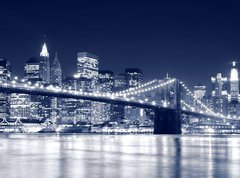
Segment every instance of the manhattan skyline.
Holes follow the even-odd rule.
[[[221,71],[225,76],[229,74],[231,61],[238,61],[240,56],[238,44],[240,37],[238,33],[239,27],[238,20],[240,15],[238,11],[239,3],[232,1],[227,4],[213,1],[209,3],[203,1],[193,3],[185,1],[180,3],[176,1],[166,2],[140,2],[136,3],[123,1],[115,3],[108,1],[101,2],[91,1],[92,2],[82,1],[67,3],[54,1],[48,2],[44,1],[38,2],[14,2],[1,2],[1,13],[0,22],[3,26],[0,30],[0,36],[3,44],[0,49],[1,58],[6,58],[12,63],[14,75],[22,75],[24,64],[30,57],[38,57],[43,41],[43,35],[46,34],[48,47],[51,60],[57,50],[59,59],[63,66],[69,65],[69,68],[63,68],[63,72],[64,76],[72,75],[76,70],[76,64],[77,52],[86,51],[99,55],[100,69],[108,69],[113,71],[117,74],[122,72],[125,68],[132,67],[137,67],[142,69],[144,73],[144,78],[146,81],[154,78],[163,78],[168,71],[170,76],[178,76],[186,81],[193,86],[199,83],[210,84],[210,77]]]

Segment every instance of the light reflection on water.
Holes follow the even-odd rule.
[[[104,178],[127,177],[131,178],[136,177],[233,177],[238,177],[240,174],[240,136],[193,136],[159,135],[80,135],[34,134],[1,134],[0,139],[0,177],[6,178],[25,177],[42,177],[46,178],[65,177],[89,177]]]

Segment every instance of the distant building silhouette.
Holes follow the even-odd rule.
[[[62,69],[61,64],[58,58],[57,52],[56,51],[55,56],[51,65],[51,84],[57,85],[58,86],[62,86]]]

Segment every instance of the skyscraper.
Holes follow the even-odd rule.
[[[232,115],[238,115],[240,114],[240,110],[239,99],[238,100],[239,94],[239,79],[237,66],[235,60],[233,63],[232,61],[232,66],[230,74],[230,97],[229,110],[229,114]]]
[[[50,65],[49,54],[48,52],[46,43],[44,43],[42,47],[42,51],[40,53],[40,76],[45,83],[50,83]]]
[[[43,83],[48,84],[50,83],[50,65],[49,54],[48,52],[46,43],[44,43],[42,47],[42,51],[40,53],[40,78],[42,79]],[[44,121],[50,118],[51,108],[51,102],[50,97],[46,96],[39,96],[37,100],[35,101],[40,101],[41,104],[39,106],[39,113],[40,119]]]
[[[1,92],[0,93],[0,121],[7,122],[8,118],[9,120],[10,110],[10,106],[9,104],[10,98],[9,94]],[[0,59],[0,82],[6,82],[11,79],[11,66],[8,60],[6,59]]]
[[[227,77],[223,77],[221,73],[219,73],[215,76],[217,77],[211,77],[212,86],[212,90],[211,94],[212,98],[212,106],[214,111],[217,112],[225,114],[228,114],[228,98],[227,85],[227,81],[228,83]]]
[[[57,53],[55,53],[55,57],[51,65],[51,83],[58,86],[62,86],[62,70],[60,62],[58,59]]]
[[[25,63],[24,70],[24,78],[28,81],[34,82],[33,83],[42,81],[42,79],[40,77],[40,63],[39,59],[35,58],[31,58]]]
[[[127,85],[127,79],[126,74],[121,74],[114,76],[114,91],[122,91],[126,89]]]
[[[58,59],[57,53],[56,51],[54,59],[51,65],[51,84],[55,85],[56,86],[62,87],[62,70],[60,62]],[[60,121],[61,113],[62,100],[63,99],[54,97],[52,98],[51,99],[51,110],[52,108],[51,117],[51,121],[53,121],[55,123]]]
[[[32,57],[25,63],[24,70],[24,78],[27,82],[38,83],[42,83],[43,81],[41,77],[40,76],[40,60],[37,58]],[[30,106],[29,119],[33,121],[41,120],[40,114],[41,106],[41,98],[43,98],[43,96],[31,95],[25,95],[25,97],[26,101],[24,102],[30,101]],[[12,103],[18,103],[15,101],[13,101],[18,99],[19,98],[15,96],[13,97],[12,98]],[[18,115],[20,116],[23,116],[23,114]],[[20,119],[24,119],[25,118],[21,117]],[[23,101],[23,96],[21,96],[21,97]],[[16,109],[19,106],[15,106]],[[26,108],[28,107],[26,103]],[[22,110],[24,111],[23,108]],[[27,111],[26,113],[28,113]],[[16,118],[16,115],[15,116]]]
[[[129,68],[125,70],[125,72],[127,79],[127,88],[133,88],[141,85],[143,81],[143,74],[142,70],[141,70],[137,68]],[[135,107],[127,106],[125,108],[125,118],[127,118],[130,122],[132,124],[138,124],[142,121],[144,120],[143,117],[145,115],[143,109]]]
[[[199,84],[199,85],[194,86],[194,94],[195,98],[196,98],[203,103],[205,103],[206,95],[206,86],[202,85]],[[201,110],[201,104],[195,101],[194,106],[195,104],[196,108]]]
[[[61,123],[68,124],[74,124],[79,121],[77,117],[76,108],[77,110],[77,105],[79,102],[79,100],[71,98],[63,98],[62,101],[61,119]],[[69,89],[69,88],[77,90],[78,86],[78,83],[77,79],[71,76],[72,77],[67,77],[63,79],[63,86],[61,86],[65,89]]]
[[[98,80],[99,86],[99,90],[103,92],[109,92],[113,91],[114,83],[114,73],[112,71],[106,70],[100,70],[99,73],[99,82]]]
[[[94,108],[95,112],[93,112],[93,116],[92,121],[94,123],[103,123],[110,120],[111,114],[112,109],[111,104],[103,103],[96,103],[95,101]],[[98,87],[98,91],[106,93],[112,92],[113,91],[114,81],[114,74],[112,71],[104,70],[100,70],[99,73]]]
[[[230,74],[230,97],[232,98],[230,98],[232,102],[238,102],[239,88],[239,81],[238,70],[236,66],[236,62],[232,62],[232,66]]]
[[[77,55],[77,73],[74,77],[79,80],[80,84],[80,88],[79,89],[83,91],[93,92],[98,90],[98,83],[99,65],[98,56],[95,55],[87,52],[79,52]],[[79,102],[80,107],[78,107],[76,112],[80,114],[77,115],[80,115],[82,121],[91,121],[95,114],[96,110],[92,109],[95,108],[98,104],[98,102],[93,102],[80,100]]]
[[[143,79],[143,75],[142,70],[141,70],[137,68],[129,68],[125,70],[125,72],[127,79],[127,87],[130,88],[136,87],[140,85],[141,83],[142,85]]]
[[[122,91],[126,89],[127,85],[127,79],[126,74],[121,74],[114,76],[114,89],[112,89],[116,92]],[[116,104],[112,105],[112,112],[111,121],[114,121],[118,123],[119,124],[121,123],[124,118],[124,107],[126,106],[122,105],[114,105]]]
[[[98,78],[98,73],[99,67],[98,56],[95,55],[87,52],[80,52],[78,53],[77,64],[77,78],[82,78],[89,79],[93,82],[91,82],[91,86],[92,90],[96,90],[96,88],[95,88],[97,84]]]
[[[195,98],[196,98],[201,101],[203,100],[206,95],[206,86],[202,85],[198,85],[194,86],[194,94]]]

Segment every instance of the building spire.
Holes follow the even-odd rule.
[[[238,73],[238,69],[236,67],[236,62],[234,61],[233,60],[232,65],[230,76],[230,81],[238,81],[239,80]]]
[[[236,63],[238,62],[234,61],[232,63],[232,67],[236,67]]]
[[[49,58],[49,54],[47,49],[46,40],[46,35],[44,35],[44,42],[42,47],[42,51],[40,53],[40,57],[45,57]]]

